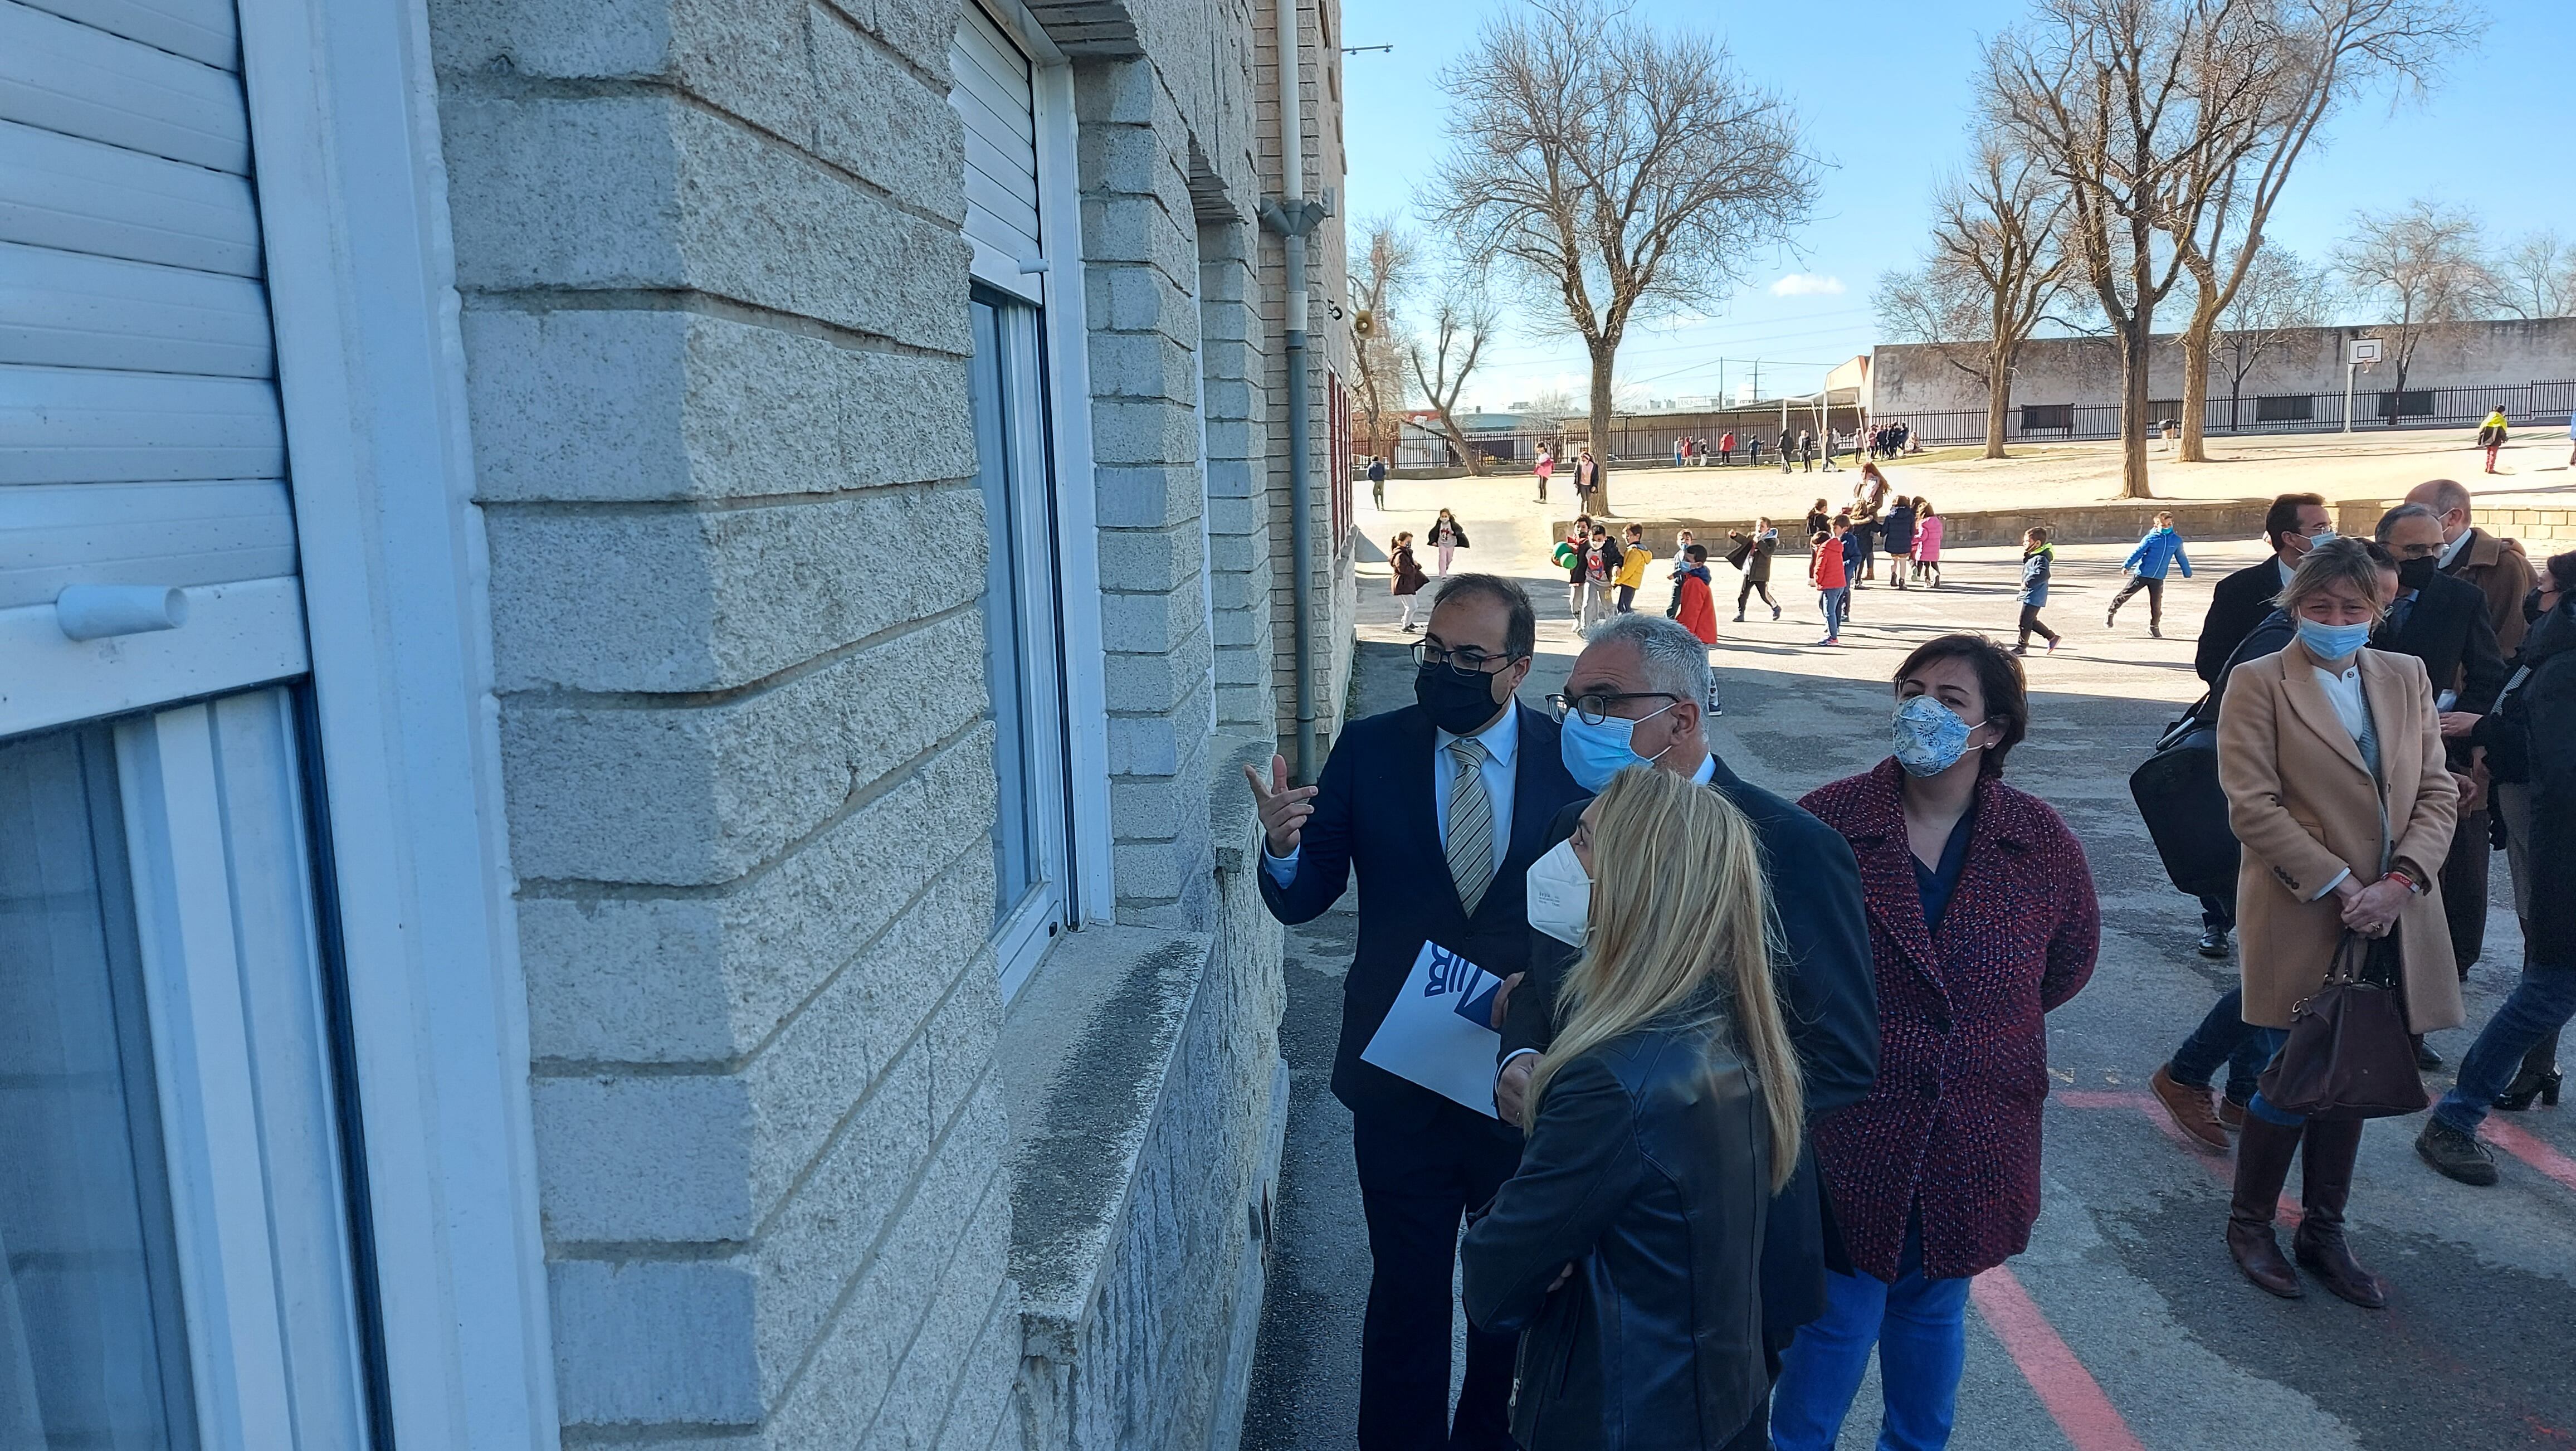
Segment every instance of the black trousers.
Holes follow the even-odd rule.
[[[2449,853],[2439,870],[2448,930],[2451,938],[2459,977],[2464,980],[2482,952],[2488,913],[2490,859],[2493,849],[2490,837],[2490,816],[2486,809],[2459,817]]]
[[[2148,594],[2152,626],[2160,628],[2162,603],[2161,599],[2164,582],[2162,578],[2137,575],[2111,600],[2107,613],[2113,615],[2130,599],[2142,590]]]
[[[1767,604],[1778,607],[1767,586],[1767,579],[1759,580],[1747,576],[1740,586],[1737,604],[1738,615],[1742,614],[1749,597],[1757,592]]]
[[[2060,638],[2056,632],[2041,621],[2039,612],[2042,607],[2034,604],[2022,604],[2018,625],[2020,646],[2026,648],[2032,634],[2036,633],[2053,644]]]
[[[1487,1203],[1517,1165],[1520,1142],[1486,1118],[1443,1100],[1432,1124],[1390,1126],[1380,1114],[1354,1113],[1354,1146],[1373,1269],[1362,1330],[1358,1444],[1362,1451],[1511,1451],[1508,1411],[1518,1337],[1468,1330],[1464,1379],[1453,1420],[1449,1400],[1456,1253],[1464,1214]]]

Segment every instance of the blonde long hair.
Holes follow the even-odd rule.
[[[1593,831],[1594,886],[1588,948],[1560,987],[1557,1006],[1562,1029],[1534,1069],[1524,1109],[1525,1126],[1533,1125],[1550,1081],[1563,1064],[1654,1021],[1669,1019],[1729,1027],[1765,1094],[1770,1125],[1772,1189],[1776,1192],[1795,1171],[1803,1129],[1803,1081],[1783,1024],[1773,980],[1771,896],[1755,832],[1743,814],[1721,794],[1668,771],[1635,766],[1621,772],[1601,795]]]

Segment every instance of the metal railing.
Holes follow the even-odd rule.
[[[2357,390],[2352,397],[2354,431],[2474,427],[2500,405],[2514,427],[2564,422],[2576,405],[2576,379],[2509,385]],[[2346,397],[2338,393],[2213,396],[2204,406],[2203,429],[2209,435],[2246,435],[2342,431]],[[2006,414],[2006,442],[2095,441],[2119,437],[2118,405],[2017,403]],[[1985,442],[1987,413],[1982,410],[1881,413],[1873,422],[1908,424],[1924,448],[1975,445]],[[2151,404],[2152,422],[2171,415],[2177,404]]]

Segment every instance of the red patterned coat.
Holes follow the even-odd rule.
[[[1869,1097],[1813,1126],[1813,1142],[1854,1267],[1883,1280],[1894,1280],[1912,1207],[1921,1206],[1926,1274],[1961,1278],[1994,1266],[2024,1249],[2040,1206],[2041,1114],[2048,1088],[2045,1013],[2075,996],[2094,971],[2101,924],[2093,884],[2080,846],[2051,807],[1989,775],[1977,784],[1967,857],[1937,934],[1927,933],[1901,807],[1899,766],[1890,758],[1871,771],[1822,786],[1799,803],[1849,840],[1859,862],[1874,959],[1881,1039],[1878,1077]]]

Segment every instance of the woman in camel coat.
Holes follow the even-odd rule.
[[[2457,789],[2447,768],[2431,686],[2421,661],[2362,644],[2388,607],[2379,546],[2353,538],[2319,546],[2304,557],[2280,599],[2300,631],[2280,652],[2243,663],[2228,677],[2218,728],[2218,765],[2233,830],[2244,847],[2238,887],[2244,1018],[2277,1055],[2298,1003],[2320,990],[2345,928],[2398,940],[2408,1029],[2417,1034],[2462,1023],[2463,1010],[2437,881],[2457,814]],[[2385,1305],[2384,1288],[2345,1248],[2341,1230],[2362,1128],[2361,1120],[2300,1120],[2256,1093],[2243,1130],[2227,1241],[2240,1268],[2260,1287],[2286,1297],[2300,1294],[2298,1276],[2280,1256],[2271,1225],[2292,1155],[2304,1147],[2303,1218],[2295,1240],[2296,1258],[2337,1295],[2372,1309]]]

